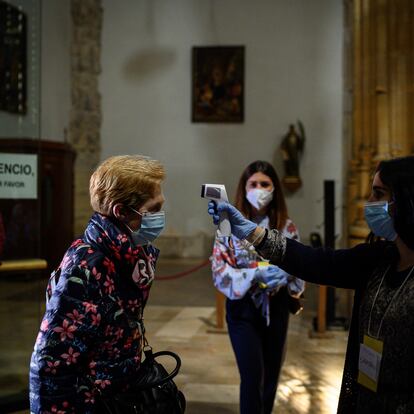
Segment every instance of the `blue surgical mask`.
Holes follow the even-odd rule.
[[[377,202],[367,202],[364,207],[365,218],[370,229],[376,236],[385,238],[387,240],[391,241],[395,241],[398,235],[395,230],[393,220],[389,213],[389,206],[392,202],[390,203],[386,201],[381,201]]]
[[[133,230],[127,225],[128,229],[130,230],[132,239],[136,245],[145,245],[150,243],[154,241],[161,233],[165,226],[165,212],[161,211],[156,213],[152,213],[146,212],[141,213],[131,208],[131,209],[142,217],[141,222],[141,227],[137,230]]]

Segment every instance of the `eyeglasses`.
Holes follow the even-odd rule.
[[[151,213],[147,211],[143,212],[140,212],[131,207],[129,207],[131,210],[143,217],[148,215],[151,214]]]
[[[153,212],[147,212],[149,211],[140,212],[131,207],[129,207],[130,209],[138,214],[142,217],[150,216],[154,214],[160,213],[163,211]]]

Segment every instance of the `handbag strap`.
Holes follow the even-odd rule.
[[[159,386],[171,380],[178,374],[181,367],[181,360],[179,356],[175,353],[171,351],[160,351],[153,354],[152,349],[147,343],[147,349],[144,350],[145,358],[144,362],[147,361],[150,363],[154,362],[157,357],[167,356],[171,357],[176,361],[176,365],[172,371],[166,376],[162,378],[148,383],[138,385],[134,388],[141,390]]]

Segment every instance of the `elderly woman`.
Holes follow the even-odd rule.
[[[162,209],[164,201],[161,186],[164,175],[164,168],[159,162],[142,156],[113,156],[102,163],[93,174],[90,180],[90,200],[94,212],[82,237],[74,241],[64,256],[59,268],[52,274],[47,289],[48,302],[32,356],[30,368],[30,404],[32,413],[96,413],[95,396],[101,392],[115,392],[125,389],[140,367],[142,348],[142,316],[154,276],[154,269],[159,251],[150,244],[163,230],[165,219]]]

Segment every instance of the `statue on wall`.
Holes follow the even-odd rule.
[[[299,133],[297,133],[293,124],[289,125],[289,131],[284,137],[281,143],[281,148],[285,171],[285,175],[282,180],[283,183],[286,189],[293,192],[300,188],[302,184],[299,171],[299,161],[304,149],[305,139],[305,131],[302,123],[299,121],[297,122]]]

